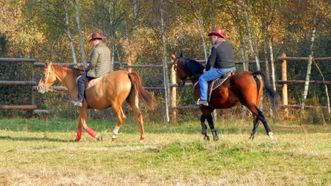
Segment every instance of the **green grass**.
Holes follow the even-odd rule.
[[[139,133],[137,124],[133,122],[126,123],[121,130],[116,141],[111,141],[110,131],[116,123],[107,121],[89,121],[90,125],[96,132],[104,137],[104,141],[96,142],[84,133],[81,142],[70,142],[75,136],[76,124],[75,120],[57,119],[50,119],[46,139],[44,135],[44,124],[42,120],[34,119],[0,119],[0,185],[47,185],[147,185],[227,185],[231,184],[246,185],[331,185],[331,125],[318,125],[300,124],[293,122],[278,121],[270,125],[277,139],[275,142],[271,142],[260,125],[255,141],[248,140],[251,129],[252,122],[243,120],[229,121],[220,120],[215,124],[221,133],[220,141],[203,141],[200,132],[199,122],[195,121],[178,124],[150,123],[145,123],[146,137],[145,142],[139,142]]]

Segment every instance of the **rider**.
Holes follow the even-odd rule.
[[[75,107],[76,106],[81,107],[84,99],[85,85],[88,81],[102,76],[108,73],[113,71],[113,68],[111,63],[110,54],[111,56],[110,51],[109,49],[103,41],[103,37],[101,33],[99,32],[93,32],[91,36],[90,43],[92,43],[94,47],[92,50],[90,57],[90,61],[88,66],[84,73],[79,77],[77,81],[78,91],[78,98],[76,102],[74,102]]]
[[[197,102],[198,106],[199,105],[209,106],[208,101],[208,82],[218,78],[222,76],[228,72],[236,69],[233,60],[233,50],[230,44],[226,41],[227,37],[225,32],[218,28],[214,28],[208,35],[211,39],[213,46],[207,62],[205,72],[201,75],[199,79],[200,91],[200,97]]]

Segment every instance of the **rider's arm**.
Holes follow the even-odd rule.
[[[210,70],[209,69],[214,66],[216,59],[216,49],[217,48],[213,47],[211,53],[208,58],[208,60],[206,66],[206,70]]]
[[[90,64],[88,68],[89,69],[94,68],[96,66],[99,55],[98,51],[95,49],[94,48],[91,54],[90,63]]]

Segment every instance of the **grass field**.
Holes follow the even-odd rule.
[[[306,124],[300,125],[294,122],[286,122],[280,121],[270,124],[277,140],[272,143],[264,132],[261,125],[254,141],[248,140],[251,129],[251,121],[238,120],[234,121],[217,121],[216,126],[221,133],[220,141],[203,141],[200,132],[200,125],[198,121],[189,122],[178,124],[145,123],[146,137],[145,142],[139,142],[139,133],[137,124],[128,122],[121,128],[117,141],[111,141],[111,129],[115,123],[104,121],[90,121],[90,126],[103,136],[104,140],[100,142],[93,141],[85,132],[81,141],[77,143],[69,141],[75,138],[76,123],[74,120],[56,119],[50,119],[47,138],[44,138],[44,125],[42,120],[34,119],[0,119],[0,185],[227,185],[231,184],[238,185],[331,185],[331,125],[316,125]]]

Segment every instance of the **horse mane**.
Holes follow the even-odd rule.
[[[81,74],[81,70],[74,68],[70,65],[66,64],[53,64],[53,66],[56,70],[65,71],[69,72],[69,71],[73,73],[75,76],[79,76]]]
[[[183,63],[184,68],[192,75],[195,76],[195,75],[199,75],[203,73],[204,67],[202,64],[197,61],[193,59],[185,59],[185,61]]]

